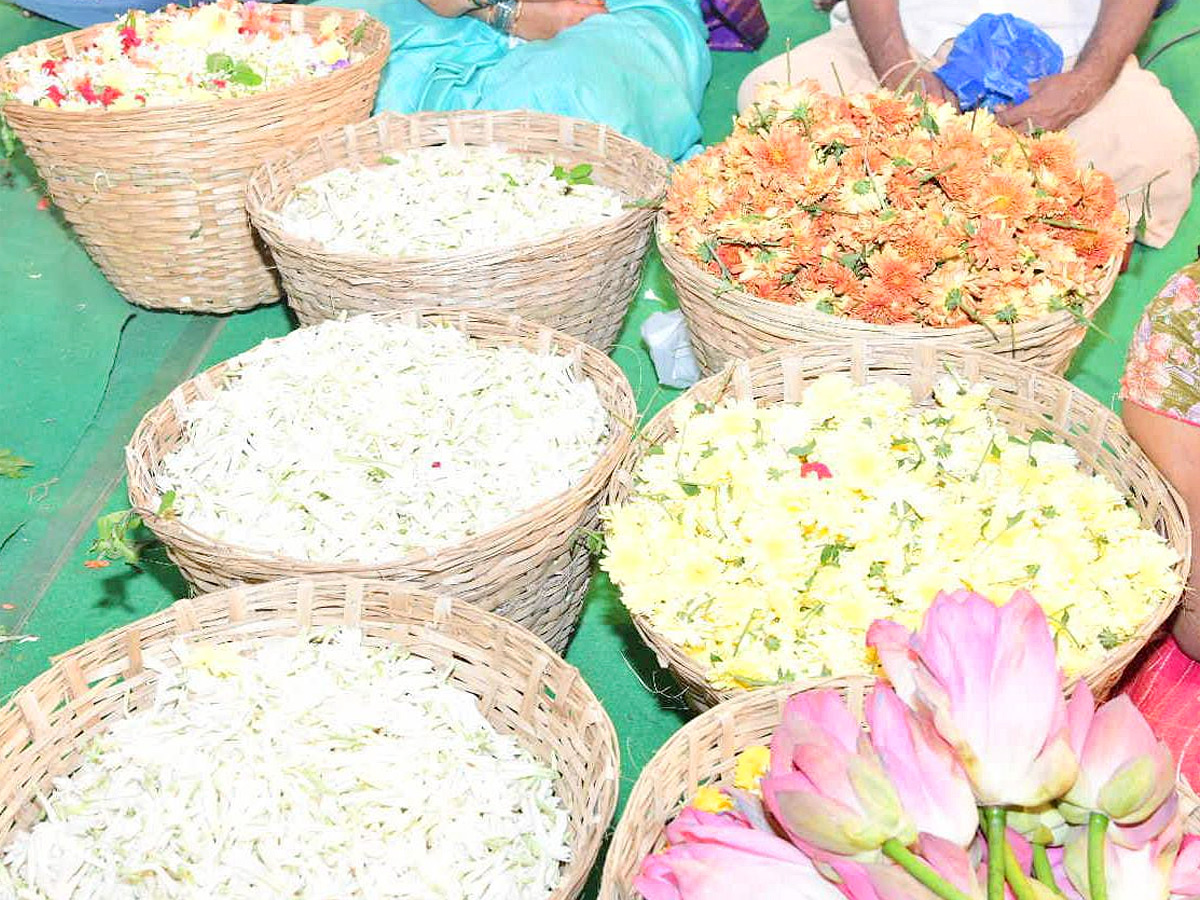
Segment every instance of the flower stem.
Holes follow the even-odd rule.
[[[1087,850],[1088,868],[1088,883],[1090,900],[1108,900],[1105,866],[1105,837],[1109,821],[1107,816],[1098,812],[1092,812],[1089,817]]]
[[[1033,867],[1037,880],[1048,887],[1056,893],[1061,895],[1061,891],[1057,885],[1045,846],[1040,844],[1033,844]]]
[[[892,838],[885,842],[882,848],[883,853],[902,867],[908,874],[943,900],[972,900],[969,896],[947,881],[926,863],[915,855],[896,839]]]
[[[1036,900],[1036,896],[1033,891],[1027,875],[1022,868],[1010,844],[1005,839],[1004,844],[1005,876],[1016,900]]]
[[[982,811],[985,824],[987,841],[989,851],[987,889],[987,900],[1004,900],[1005,875],[1006,821],[1006,811],[1001,807],[986,807]]]

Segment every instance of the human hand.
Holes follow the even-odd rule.
[[[921,69],[915,71],[910,67],[907,72],[896,71],[884,80],[884,85],[893,90],[904,90],[919,94],[927,98],[946,102],[958,109],[958,98],[951,89],[932,71]]]
[[[1104,85],[1083,71],[1078,69],[1049,76],[1030,83],[1030,98],[1018,105],[997,108],[995,112],[997,120],[1004,125],[1027,131],[1037,130],[1052,131],[1062,130],[1078,117],[1091,109],[1104,93]]]
[[[565,30],[578,24],[591,16],[608,12],[604,0],[531,0],[525,0],[523,10],[514,28],[517,36],[529,40],[543,40],[551,38]]]

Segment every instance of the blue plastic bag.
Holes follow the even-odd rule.
[[[1057,43],[1033,23],[1009,14],[984,14],[971,23],[956,39],[946,63],[934,73],[958,96],[960,108],[967,111],[981,106],[990,110],[1000,105],[1018,105],[1029,98],[1029,83],[1062,71],[1064,62],[1063,52]]]

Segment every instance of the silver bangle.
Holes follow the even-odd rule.
[[[504,34],[511,34],[519,6],[519,0],[493,0],[490,4],[493,11],[487,23]]]

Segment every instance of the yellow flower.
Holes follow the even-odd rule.
[[[188,650],[184,664],[186,668],[205,671],[209,674],[218,677],[229,677],[237,674],[242,664],[242,658],[227,645],[220,645],[203,643],[194,645]]]
[[[1178,593],[1177,555],[1159,535],[1147,529],[1113,484],[1078,469],[1074,452],[1050,441],[1012,440],[987,402],[987,388],[943,377],[935,387],[936,405],[915,408],[908,388],[884,380],[858,386],[841,374],[810,383],[798,403],[761,407],[729,400],[711,409],[683,405],[675,411],[679,434],[639,466],[635,490],[624,505],[606,512],[608,550],[603,563],[630,608],[644,615],[664,638],[685,646],[718,687],[748,687],[792,678],[869,673],[874,663],[864,646],[865,631],[874,619],[887,616],[912,628],[937,592],[966,586],[1002,603],[1018,588],[1027,588],[1052,607],[1066,607],[1064,666],[1070,675],[1093,664],[1134,631],[1152,606]],[[801,460],[823,462],[832,476],[802,472]]]
[[[318,55],[321,61],[328,65],[333,65],[348,58],[348,53],[341,43],[335,40],[331,40],[320,43],[318,50]]]
[[[753,745],[743,750],[736,758],[735,769],[735,786],[739,789],[758,792],[760,779],[767,773],[770,765],[770,751],[767,746],[759,745]]]
[[[704,785],[697,790],[691,805],[699,811],[711,813],[719,813],[734,809],[734,804],[731,798],[721,790],[711,785]]]

